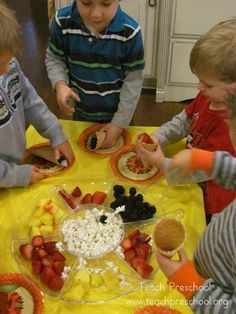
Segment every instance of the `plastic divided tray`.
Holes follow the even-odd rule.
[[[98,189],[107,193],[107,198],[102,205],[91,204],[85,205],[78,204],[77,209],[71,209],[58,194],[58,186],[36,195],[23,209],[18,218],[13,234],[12,248],[14,257],[21,271],[32,278],[38,285],[43,292],[68,302],[75,303],[102,303],[128,294],[136,290],[140,285],[140,281],[151,280],[156,274],[158,267],[155,256],[155,250],[152,240],[153,230],[156,222],[165,215],[163,210],[159,204],[155,215],[152,219],[140,220],[135,222],[123,223],[123,238],[127,238],[131,233],[138,229],[141,233],[149,235],[150,239],[148,243],[151,245],[152,249],[148,259],[148,264],[152,265],[153,270],[145,279],[125,260],[123,250],[119,244],[103,255],[95,258],[90,258],[79,255],[74,255],[65,245],[61,232],[61,228],[63,221],[77,217],[85,209],[101,208],[112,212],[113,210],[109,208],[109,204],[114,201],[113,190],[113,183],[108,181],[101,180],[89,181],[84,180],[79,185],[83,193],[93,192]],[[20,253],[20,245],[32,242],[32,237],[40,232],[43,236],[46,242],[56,241],[58,250],[63,249],[62,254],[65,259],[65,266],[61,275],[63,279],[63,286],[57,291],[51,289],[43,283],[40,274],[35,274],[32,269],[32,259],[25,259]],[[144,199],[148,202],[156,202],[153,198],[139,187],[135,187],[138,193],[142,193]],[[53,214],[46,210],[42,214],[42,209],[39,209],[42,204],[46,204],[49,200],[49,211],[51,201],[54,207]],[[167,214],[179,218],[183,218],[183,213],[180,209],[179,211]],[[63,188],[67,191],[72,191],[75,187],[71,185],[64,185]],[[122,183],[128,191],[133,186]],[[52,221],[52,225],[48,229],[49,220]]]

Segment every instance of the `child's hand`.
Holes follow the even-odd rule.
[[[104,131],[106,132],[106,136],[102,146],[102,148],[107,148],[113,146],[115,144],[123,130],[123,128],[121,128],[111,123],[106,124],[104,127],[100,129],[100,131]]]
[[[73,151],[68,141],[66,141],[64,142],[54,147],[53,146],[54,152],[55,160],[59,160],[62,155],[67,161],[69,166],[70,165],[73,164],[74,160],[75,160],[75,156]]]
[[[31,184],[43,179],[44,177],[45,179],[46,175],[39,172],[39,168],[38,168],[35,166],[31,166],[31,173],[30,182]]]
[[[156,255],[157,261],[162,271],[168,278],[174,274],[180,267],[188,261],[187,255],[183,249],[180,249],[178,252],[179,260],[173,260],[161,254],[159,250],[157,250]]]
[[[157,149],[154,151],[150,151],[142,147],[138,141],[136,144],[136,152],[140,158],[149,164],[157,168],[162,168],[164,167],[164,163],[165,157],[160,145],[158,143],[157,137],[155,143],[157,143]]]
[[[184,149],[176,154],[172,159],[167,169],[167,171],[170,171],[176,168],[179,170],[179,175],[183,178],[190,174],[192,172],[190,169],[191,162],[192,158],[192,153],[191,149]]]
[[[75,109],[70,103],[71,100],[80,101],[80,99],[79,97],[74,90],[67,86],[65,82],[61,81],[59,81],[56,85],[55,87],[56,93],[57,102],[60,108],[65,114],[70,115],[75,111]]]

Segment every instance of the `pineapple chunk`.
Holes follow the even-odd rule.
[[[108,290],[110,290],[115,289],[120,287],[120,281],[117,277],[117,276],[112,270],[108,269],[109,270],[105,270],[102,274],[102,277],[105,283]]]
[[[97,273],[91,273],[91,279],[90,277],[91,283],[91,287],[97,287],[102,285],[103,284],[103,280],[101,274]]]
[[[53,223],[53,217],[50,213],[46,212],[40,217],[40,219],[41,223],[45,225],[51,225],[52,227]]]
[[[53,213],[54,223],[57,224],[58,224],[65,215],[64,211],[61,209],[57,207],[55,210],[54,215]]]
[[[90,272],[85,268],[81,268],[83,269],[80,269],[78,273],[77,272],[74,278],[74,281],[82,285],[86,288],[89,288],[90,286]]]
[[[35,226],[33,226],[31,227],[30,236],[32,237],[37,235],[41,235],[41,231],[39,227]]]
[[[67,291],[63,293],[65,297],[66,297],[70,300],[83,300],[83,298],[86,293],[86,289],[83,285],[79,284],[73,286]]]
[[[41,234],[53,233],[53,226],[47,225],[41,225],[39,229],[40,229]]]
[[[29,222],[29,226],[31,227],[36,226],[34,227],[39,227],[41,224],[41,222],[38,218],[32,217]]]
[[[39,208],[35,209],[32,215],[34,218],[40,218],[45,212],[45,210],[41,207],[37,207]]]

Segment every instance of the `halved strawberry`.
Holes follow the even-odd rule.
[[[22,244],[21,246],[20,244],[19,250],[21,255],[26,259],[31,259],[34,253],[34,248],[32,244]]]
[[[138,229],[135,229],[135,230],[131,232],[128,236],[128,237],[133,243],[133,240],[137,238],[141,233],[142,232]]]
[[[57,250],[56,246],[56,242],[54,241],[48,241],[50,242],[46,242],[45,241],[44,246],[45,251],[49,254],[53,254],[54,251]]]
[[[132,248],[132,242],[129,238],[125,238],[121,241],[120,245],[123,249],[124,251],[129,249]]]
[[[39,250],[35,250],[32,257],[32,260],[40,260],[41,258],[41,256],[39,254]]]
[[[77,207],[77,203],[70,194],[69,194],[63,189],[62,189],[58,191],[59,196],[60,195],[70,208],[75,209]]]
[[[48,282],[48,286],[51,290],[55,291],[59,291],[62,287],[64,283],[63,279],[58,275],[54,275],[56,276],[51,277],[50,281]]]
[[[39,247],[43,245],[44,244],[44,240],[43,236],[39,235],[35,236],[32,238],[32,245],[35,247]]]
[[[53,266],[52,264],[54,271],[57,273],[55,274],[61,275],[62,271],[63,272],[65,264],[65,261],[57,261],[53,262]]]
[[[130,249],[124,251],[124,256],[125,260],[129,262],[130,261],[136,256],[136,252],[134,248],[130,248]]]
[[[91,193],[86,193],[82,199],[81,203],[83,204],[92,203],[93,201],[93,197]]]
[[[47,255],[47,252],[45,251],[46,250],[40,247],[37,251],[37,255],[38,255],[40,259]]]
[[[145,132],[144,133],[138,134],[137,137],[139,141],[149,144],[154,144],[154,142],[151,137],[150,135]]]
[[[145,259],[141,256],[137,256],[133,258],[130,262],[131,266],[136,270],[138,265],[140,264],[138,263],[145,263]]]
[[[142,278],[146,278],[150,275],[153,270],[153,266],[148,264],[144,262],[139,262],[136,267],[136,270]]]
[[[77,186],[76,186],[71,193],[72,196],[76,198],[79,198],[80,197],[82,193],[80,188]]]
[[[66,259],[59,251],[55,251],[52,255],[53,262],[58,261],[65,261]]]
[[[135,248],[136,253],[138,256],[142,256],[144,259],[148,259],[149,256],[151,252],[151,246],[147,243],[140,243],[136,245]]]
[[[31,262],[33,272],[37,274],[40,274],[42,272],[43,268],[43,266],[40,260],[32,260],[32,264]]]
[[[100,205],[101,204],[103,204],[107,196],[108,195],[104,192],[100,191],[95,191],[92,196],[92,203]]]
[[[49,255],[44,257],[41,259],[41,261],[43,266],[46,266],[51,267],[53,263],[53,257]]]
[[[40,275],[41,280],[44,284],[48,285],[49,281],[50,283],[51,278],[55,276],[56,274],[55,272],[51,267],[45,266],[42,271]]]

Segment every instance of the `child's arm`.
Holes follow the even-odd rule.
[[[175,116],[169,121],[164,124],[153,133],[153,135],[157,137],[160,145],[163,147],[167,145],[178,141],[184,138],[188,135],[190,127],[191,120],[188,116],[185,111],[185,110]]]

